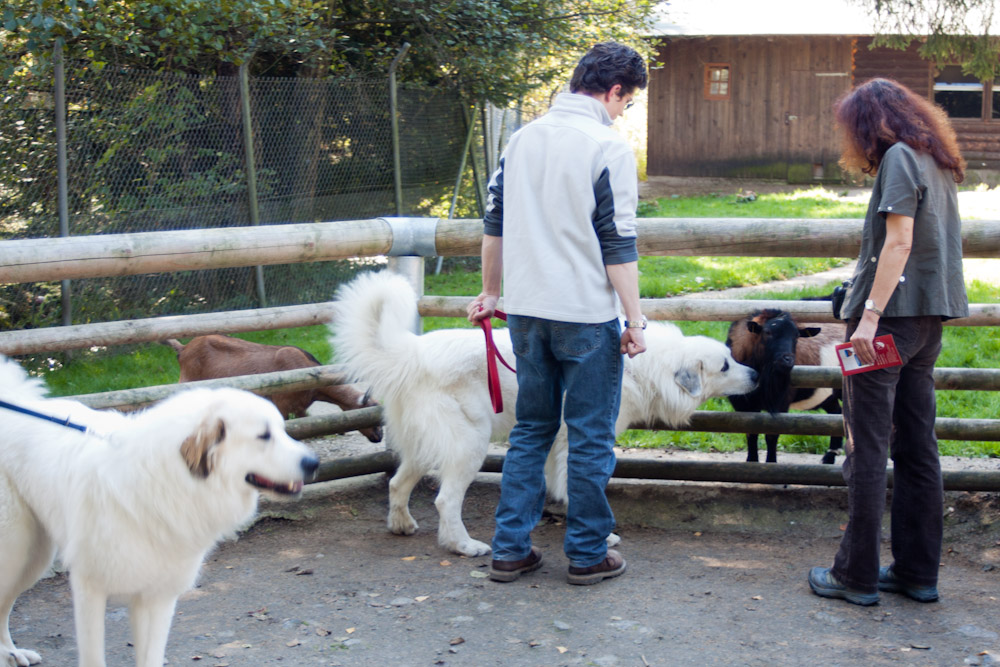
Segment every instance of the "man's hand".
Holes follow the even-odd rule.
[[[467,319],[471,322],[476,323],[484,319],[492,317],[496,309],[499,298],[497,295],[482,293],[467,305]]]
[[[635,327],[633,328],[625,328],[621,337],[621,346],[620,350],[622,354],[627,354],[631,359],[647,350],[644,338],[644,330],[640,328]]]

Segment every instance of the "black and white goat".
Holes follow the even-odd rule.
[[[800,327],[788,312],[776,309],[767,309],[754,312],[730,325],[726,343],[731,349],[734,359],[756,370],[759,375],[758,387],[748,394],[728,397],[735,411],[744,412],[766,411],[773,415],[791,410],[823,409],[830,414],[841,414],[841,391],[828,388],[797,388],[791,386],[790,375],[793,365],[837,365],[835,346],[844,340],[845,328],[843,324],[811,325]],[[842,448],[842,437],[831,436],[829,449],[823,456],[823,463],[834,463],[837,451]],[[759,461],[756,433],[747,433],[748,462]],[[766,434],[767,462],[776,462],[777,434]]]

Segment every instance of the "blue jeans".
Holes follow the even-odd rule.
[[[517,361],[518,395],[516,405],[516,424],[509,437],[510,447],[505,458],[492,549],[495,560],[519,560],[529,555],[531,544],[530,532],[540,520],[545,499],[544,465],[563,418],[568,430],[568,508],[564,551],[573,566],[588,567],[600,563],[607,556],[606,538],[614,528],[614,517],[605,492],[616,461],[613,449],[615,438],[614,428],[619,409],[624,359],[620,352],[620,326],[617,320],[599,324],[566,323],[510,314],[508,324]]]
[[[893,334],[903,365],[845,377],[843,414],[846,430],[846,456],[842,470],[848,486],[849,520],[832,567],[834,576],[849,587],[866,592],[877,592],[882,522],[886,499],[886,465],[890,454],[894,463],[892,501],[890,506],[893,571],[908,584],[933,587],[937,582],[943,532],[943,486],[935,431],[936,403],[933,368],[941,348],[942,324],[940,317],[882,317],[878,324],[877,335]],[[847,337],[857,328],[857,318],[848,322]]]

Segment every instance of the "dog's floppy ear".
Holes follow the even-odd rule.
[[[699,398],[703,391],[701,376],[701,361],[685,367],[677,371],[674,376],[675,381],[686,393],[695,398]]]
[[[200,423],[194,431],[184,441],[181,446],[180,452],[191,472],[195,477],[205,478],[212,472],[214,465],[214,447],[224,439],[226,434],[226,426],[222,419],[209,417]]]

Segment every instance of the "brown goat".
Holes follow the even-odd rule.
[[[759,375],[759,386],[749,394],[728,397],[735,411],[756,412],[764,410],[773,415],[786,412],[790,409],[804,410],[822,409],[831,414],[840,414],[840,391],[827,388],[797,388],[790,385],[791,368],[796,365],[837,365],[834,346],[844,340],[845,326],[839,323],[833,324],[799,326],[788,312],[775,309],[765,309],[751,314],[731,324],[726,343],[731,349],[734,359],[756,370]],[[842,443],[842,437],[831,436],[829,448],[822,458],[824,463],[833,463]],[[746,433],[748,453],[747,461],[758,462],[757,434]],[[778,434],[766,434],[767,462],[776,462],[776,450]]]
[[[177,351],[180,368],[179,383],[314,367],[322,364],[311,354],[299,347],[266,345],[223,335],[206,335],[193,338],[185,345],[174,339],[163,341]],[[274,394],[266,397],[274,403],[285,419],[291,415],[304,416],[308,407],[316,400],[335,404],[344,410],[375,406],[379,404],[350,385],[332,385],[311,389]],[[358,430],[372,442],[379,442],[382,438],[381,425]]]

